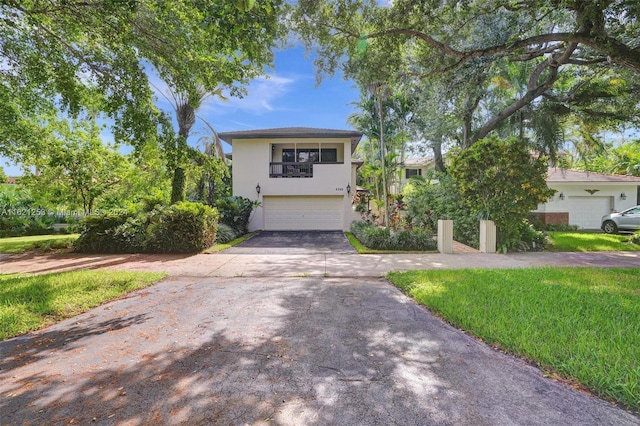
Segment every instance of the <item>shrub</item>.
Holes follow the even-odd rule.
[[[453,236],[455,240],[473,247],[479,248],[479,221],[477,215],[464,205],[456,186],[455,182],[451,176],[445,173],[432,172],[424,179],[412,179],[405,189],[405,201],[407,205],[407,211],[413,227],[425,228],[433,234],[437,233],[437,220],[443,220],[454,220]]]
[[[381,250],[387,250],[426,251],[433,250],[437,247],[437,243],[434,239],[432,233],[427,230],[416,228],[409,230],[402,230],[393,232],[386,228],[379,228],[365,222],[354,222],[351,226],[351,231],[358,240],[365,246],[372,249]]]
[[[39,204],[33,199],[28,191],[21,187],[18,189],[3,187],[0,184],[0,237],[8,237],[49,234],[53,232],[51,226],[55,220],[54,216],[48,216],[46,207]]]
[[[5,208],[0,205],[0,237],[10,237],[34,235],[41,235],[53,233],[52,226],[54,221],[53,217],[47,216],[44,209],[39,208],[35,209],[29,208]]]
[[[387,228],[380,228],[373,226],[366,227],[361,234],[363,237],[362,243],[366,246],[370,248],[381,250],[392,250],[392,242],[390,230]]]
[[[148,236],[146,251],[157,253],[192,253],[201,251],[215,244],[219,216],[217,210],[201,203],[181,202],[164,208],[157,209],[150,213],[147,231]]]
[[[541,203],[545,202],[555,192],[546,185],[547,164],[545,157],[533,158],[527,146],[515,138],[503,140],[493,136],[479,141],[453,156],[449,171],[456,183],[457,190],[467,208],[480,218],[490,219],[494,221],[498,230],[498,245],[503,251],[520,250],[524,249],[528,243],[526,238],[538,238],[531,233],[529,224],[524,218]]]
[[[199,203],[182,202],[168,207],[157,207],[150,212],[133,212],[129,211],[118,214],[113,214],[87,217],[81,223],[82,231],[80,236],[74,244],[74,250],[78,252],[119,253],[134,253],[143,252],[166,253],[187,253],[198,252],[210,246],[215,242],[217,227],[218,215],[217,210]]]
[[[144,250],[145,242],[144,228],[141,219],[136,217],[133,212],[122,212],[122,213],[93,216],[89,216],[83,219],[80,224],[81,234],[74,244],[74,251],[89,253],[129,253],[140,252]]]
[[[417,251],[428,251],[437,249],[437,241],[434,237],[434,234],[424,229],[416,228],[409,231],[400,231],[395,234],[395,246],[404,250]]]
[[[235,239],[240,236],[234,229],[223,223],[219,223],[216,238],[216,242],[220,244],[225,244]]]
[[[258,205],[258,201],[253,201],[247,198],[235,196],[222,198],[217,200],[216,205],[220,215],[220,223],[224,224],[232,228],[238,236],[248,233],[248,225],[251,214],[254,208]]]
[[[543,251],[546,241],[544,233],[535,229],[525,218],[518,223],[508,228],[498,229],[498,251],[505,253],[511,251]]]
[[[110,231],[112,241],[117,253],[133,253],[145,251],[147,244],[147,235],[145,231],[146,220],[146,216],[142,215],[129,217],[122,223]]]
[[[166,198],[161,194],[156,194],[154,195],[150,195],[143,198],[140,203],[140,207],[141,211],[147,213],[153,211],[154,209],[161,208],[166,202]]]
[[[579,227],[576,225],[572,225],[563,223],[559,223],[557,224],[544,224],[542,230],[548,231],[565,232],[573,232],[578,231]]]

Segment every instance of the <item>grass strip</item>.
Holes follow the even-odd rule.
[[[577,232],[548,232],[549,239],[554,244],[545,250],[556,252],[578,252],[601,251],[640,251],[640,245],[628,242],[630,235],[618,235],[597,233]]]
[[[60,320],[74,316],[100,304],[117,298],[131,291],[146,287],[166,276],[164,273],[96,270],[85,270],[41,275],[0,275],[0,340],[10,338],[51,324]]]
[[[535,362],[543,369],[579,383],[601,397],[619,402],[636,410],[640,407],[640,283],[638,268],[548,268],[539,268],[503,270],[463,270],[417,271],[390,273],[387,277],[398,287],[455,326],[472,333],[486,342],[513,354]]]
[[[206,254],[211,254],[219,252],[240,244],[245,241],[257,234],[257,230],[256,232],[252,232],[241,236],[227,243],[221,244],[216,244],[209,248],[202,252]]]
[[[29,251],[46,251],[71,248],[73,242],[78,238],[79,234],[71,234],[63,235],[57,234],[55,235],[42,235],[4,238],[0,238],[0,253],[15,254],[23,253]]]

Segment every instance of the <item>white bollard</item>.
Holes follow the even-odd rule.
[[[480,252],[485,253],[496,253],[496,227],[494,222],[490,220],[480,220]]]
[[[437,244],[439,252],[449,254],[453,253],[453,220],[438,220],[438,225]]]

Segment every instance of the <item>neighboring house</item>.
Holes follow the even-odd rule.
[[[640,177],[627,176],[550,168],[547,179],[548,187],[557,191],[555,195],[546,203],[538,206],[534,213],[545,223],[566,223],[577,226],[582,229],[599,229],[601,225],[601,217],[615,211],[620,211],[639,204],[640,196]]]
[[[218,133],[219,137],[232,146],[232,189],[233,195],[260,201],[261,205],[254,213],[249,224],[249,230],[348,230],[352,221],[359,219],[359,215],[353,211],[351,197],[356,191],[356,169],[361,163],[351,158],[362,136],[361,132],[349,130],[340,130],[294,127]]]
[[[412,176],[426,176],[428,171],[435,168],[435,161],[433,157],[426,157],[424,158],[415,158],[405,159],[400,168],[400,179],[399,184],[391,188],[391,193],[400,193]]]

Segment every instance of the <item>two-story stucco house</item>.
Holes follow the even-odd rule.
[[[249,230],[348,230],[352,221],[360,218],[352,209],[351,195],[356,191],[356,168],[362,162],[352,161],[351,157],[363,134],[357,131],[293,127],[242,131],[222,132],[218,136],[232,146],[232,189],[233,195],[260,201],[261,205],[253,214],[249,226]]]

